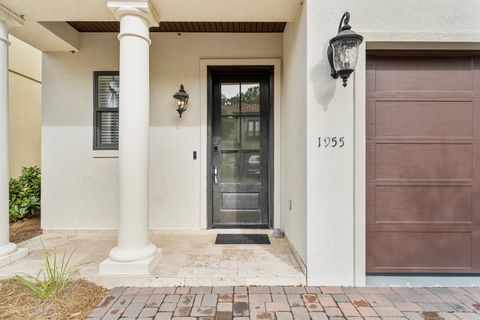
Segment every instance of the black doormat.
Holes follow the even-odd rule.
[[[268,235],[262,234],[217,234],[215,244],[270,244],[270,239],[269,241]]]

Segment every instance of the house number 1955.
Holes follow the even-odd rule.
[[[344,141],[344,137],[341,137],[334,136],[330,137],[319,137],[318,140],[318,148],[325,147],[323,148],[327,148],[329,147],[334,148],[336,147],[341,148],[343,147],[345,143]]]

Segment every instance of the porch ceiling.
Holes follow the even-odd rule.
[[[283,32],[286,23],[294,21],[298,10],[301,6],[302,0],[184,0],[149,0],[159,15],[160,25],[151,31],[158,32]],[[21,27],[15,27],[10,30],[11,34],[44,52],[59,51],[80,51],[80,31],[101,32],[116,32],[115,19],[107,6],[107,0],[83,0],[79,1],[65,0],[0,0],[0,5],[24,17],[25,25]]]
[[[151,32],[277,32],[281,33],[285,30],[286,22],[188,22],[182,21],[184,22],[160,22],[159,26],[150,29]],[[119,32],[119,22],[115,21],[71,21],[67,23],[79,32]]]

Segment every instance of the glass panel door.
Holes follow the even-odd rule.
[[[220,79],[214,83],[213,116],[212,157],[213,189],[213,226],[252,226],[268,225],[268,137],[267,133],[268,99],[268,83],[263,78],[253,77],[244,77]]]

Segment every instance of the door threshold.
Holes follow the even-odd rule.
[[[262,229],[256,228],[250,229],[240,228],[242,229],[228,228],[217,228],[215,229],[211,229],[205,230],[207,233],[216,234],[222,233],[227,234],[266,234],[272,236],[273,236],[273,229]]]
[[[241,230],[248,229],[272,229],[266,224],[247,224],[237,225],[219,224],[215,224],[211,226],[210,225],[210,229],[237,229]]]

